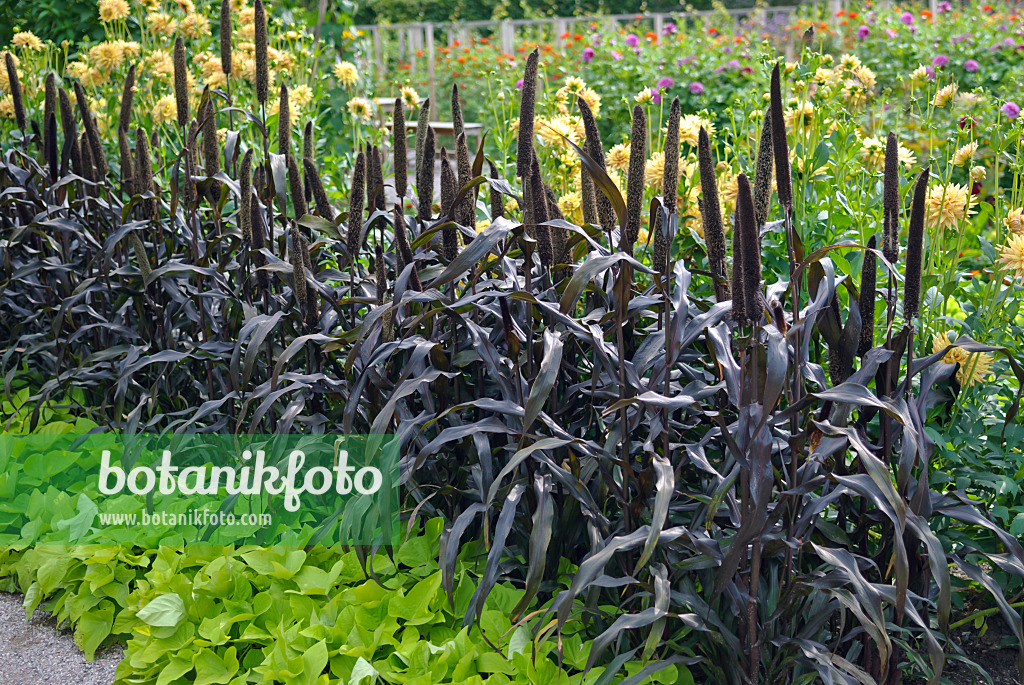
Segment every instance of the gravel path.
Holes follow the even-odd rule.
[[[58,630],[54,619],[47,613],[37,610],[31,619],[26,619],[22,595],[0,593],[0,683],[7,685],[112,685],[115,669],[122,657],[122,649],[118,646],[102,649],[92,663],[86,663],[82,653],[75,644],[71,630]]]

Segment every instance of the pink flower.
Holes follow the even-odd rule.
[[[908,12],[904,12],[900,18],[902,22],[906,25],[910,25],[914,23],[914,17],[912,13]]]
[[[1020,113],[1020,108],[1015,102],[1009,101],[1002,106],[1001,111],[1010,119],[1016,119]]]
[[[894,39],[898,36],[898,32],[895,30],[891,28],[887,28],[886,31],[887,35],[890,39]]]
[[[698,81],[694,81],[687,87],[692,94],[699,95],[703,94],[704,90],[704,87],[702,83]]]
[[[941,68],[947,66],[950,60],[947,55],[939,55],[932,59],[932,65],[936,67]]]
[[[656,87],[650,88],[652,98],[651,99],[653,104],[660,105],[662,98],[660,88]]]
[[[969,59],[964,62],[964,68],[967,72],[974,73],[979,70],[979,63],[975,60]]]
[[[870,33],[869,27],[865,25],[861,25],[857,30],[856,35],[859,40],[864,40]]]
[[[675,81],[671,77],[665,76],[656,81],[657,86],[662,89],[667,89],[672,87],[675,85]]]
[[[582,52],[582,58],[585,63],[590,63],[594,59],[595,55],[595,51],[592,47],[588,46]]]
[[[637,47],[640,41],[637,35],[631,33],[625,38],[625,42],[628,46],[633,47]]]
[[[662,33],[665,35],[675,34],[677,31],[677,26],[674,22],[669,22],[664,25]]]
[[[943,13],[948,12],[952,9],[952,5],[948,0],[944,0],[939,4],[937,8],[938,12]]]
[[[614,51],[611,51],[611,56],[614,61],[618,61],[622,59],[622,53],[617,51],[612,50]]]
[[[515,88],[520,91],[523,87],[524,80],[522,79],[518,79],[516,83]]]

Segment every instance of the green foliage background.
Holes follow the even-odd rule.
[[[59,44],[62,40],[81,41],[86,39],[99,40],[103,38],[103,29],[98,17],[95,0],[0,0],[0,46],[9,44],[16,30],[28,30],[45,39],[50,39]]]

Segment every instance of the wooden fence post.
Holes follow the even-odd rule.
[[[434,29],[433,24],[429,23],[424,24],[426,48],[426,53],[429,87],[429,96],[435,112],[438,106],[437,101],[435,77],[435,60]]]
[[[664,15],[660,14],[654,14],[653,19],[654,33],[659,37],[663,35],[664,23]]]
[[[515,30],[510,20],[505,19],[500,22],[500,32],[502,52],[510,55],[514,55],[515,45]]]
[[[381,35],[379,26],[374,26],[372,30],[372,36],[375,61],[376,62],[375,67],[379,75],[384,75],[383,54]]]

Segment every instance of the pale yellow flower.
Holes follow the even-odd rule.
[[[250,41],[255,39],[255,22],[251,23],[247,23],[240,26],[238,32],[239,37]]]
[[[173,76],[173,59],[167,52],[158,50],[151,53],[147,60],[149,67],[149,72],[159,78],[166,80],[170,80]]]
[[[679,126],[680,130],[680,140],[692,146],[696,147],[698,140],[700,127],[703,127],[709,136],[713,136],[716,130],[714,124],[710,120],[695,114],[688,114],[681,117]]]
[[[120,40],[119,43],[126,58],[132,59],[138,57],[141,53],[141,45],[135,41],[126,41]]]
[[[973,208],[977,203],[977,198],[972,193],[969,185],[962,185],[950,184],[933,186],[928,189],[925,201],[926,209],[926,219],[929,225],[943,230],[957,226],[961,221],[976,213]]]
[[[665,156],[663,152],[655,152],[647,162],[645,169],[645,184],[653,189],[660,195],[664,181]],[[686,163],[684,159],[680,158],[678,162],[680,173],[680,177],[684,177],[686,173]]]
[[[581,78],[577,76],[567,76],[565,82],[565,88],[572,93],[577,93],[587,86],[586,82]]]
[[[44,43],[40,38],[30,31],[24,31],[14,34],[12,40],[12,46],[33,51],[42,51],[44,48]]]
[[[418,109],[420,97],[416,90],[410,86],[406,85],[401,87],[400,91],[401,93],[401,98],[406,108],[413,109]]]
[[[915,83],[922,83],[928,78],[928,67],[925,65],[919,65],[909,76],[910,80]]]
[[[960,347],[954,346],[942,357],[942,362],[948,364],[960,364],[955,377],[962,388],[968,388],[985,379],[991,373],[992,356],[984,352],[972,354]],[[933,338],[933,353],[938,353],[952,344],[946,333],[938,333]]]
[[[373,112],[372,105],[368,99],[355,97],[349,100],[347,104],[348,111],[354,116],[368,122],[372,118]]]
[[[104,71],[112,71],[118,68],[124,60],[124,52],[122,46],[116,41],[108,41],[95,45],[90,49],[88,54],[90,62],[96,67]]]
[[[177,27],[177,20],[165,13],[159,12],[151,12],[146,17],[146,22],[149,30],[155,34],[169,36],[173,34]]]
[[[959,148],[954,154],[952,160],[953,164],[958,167],[961,167],[971,161],[978,148],[978,143],[973,141]]]
[[[862,65],[860,58],[855,55],[849,54],[843,54],[840,59],[840,63],[842,67],[851,70],[859,69]]]
[[[75,61],[68,64],[65,70],[66,74],[75,79],[82,80],[88,73],[90,67],[86,62],[80,61]]]
[[[799,127],[808,127],[813,123],[814,117],[814,108],[813,103],[806,101],[794,107],[786,110],[784,114],[784,120],[788,130]]]
[[[292,88],[290,95],[290,104],[297,109],[305,108],[312,101],[313,95],[312,89],[308,85],[302,84]]]
[[[582,139],[582,123],[573,117],[561,115],[552,119],[545,119],[538,117],[535,131],[537,136],[546,146],[565,146],[565,139],[578,144]]]
[[[650,89],[646,88],[638,93],[634,98],[636,102],[643,105],[651,102],[652,98],[652,94]]]
[[[567,221],[575,224],[580,225],[584,222],[581,193],[578,191],[574,191],[562,196],[558,200],[558,207]]]
[[[622,143],[611,148],[606,155],[606,164],[611,168],[620,171],[626,171],[629,166],[630,149],[628,143]]]
[[[958,89],[957,83],[952,83],[939,89],[934,96],[932,103],[935,107],[943,107],[951,101],[956,96]]]
[[[209,21],[206,16],[196,13],[189,13],[181,22],[179,26],[179,30],[185,37],[194,38],[204,37],[209,35],[210,29]]]
[[[90,67],[81,79],[82,84],[87,87],[96,87],[106,83],[109,72],[95,67]]]
[[[598,116],[600,112],[601,102],[601,96],[590,87],[585,87],[577,93],[578,97],[582,99],[588,106],[591,110],[594,116]]]
[[[15,117],[15,110],[13,96],[9,95],[0,100],[0,117],[13,120]]]
[[[333,70],[335,76],[345,87],[350,87],[357,82],[359,75],[357,68],[353,63],[346,61],[335,63]]]
[[[1009,271],[1014,272],[1015,276],[1020,279],[1024,279],[1024,235],[1010,235],[1006,245],[1000,248],[1000,252],[999,263]]]
[[[947,364],[962,363],[970,357],[969,353],[961,347],[954,346],[946,352],[941,361]],[[933,347],[932,352],[937,353],[951,346],[951,341],[944,331],[933,336]]]
[[[867,137],[861,140],[863,146],[860,152],[861,159],[867,168],[877,171],[883,171],[885,159],[885,142],[873,137]],[[908,168],[912,167],[916,162],[915,154],[902,144],[898,142],[897,149],[898,162]]]
[[[982,166],[973,166],[970,171],[970,177],[972,181],[980,181],[984,180],[987,174],[986,168]]]
[[[238,14],[238,20],[240,25],[250,25],[254,24],[255,11],[254,7],[248,7],[248,6],[241,9]]]
[[[98,6],[100,19],[105,23],[124,19],[129,15],[130,9],[126,0],[99,0]]]
[[[489,227],[491,223],[491,220],[486,218],[476,222],[475,227],[476,232],[479,233]]]
[[[154,105],[152,111],[153,120],[155,124],[160,125],[166,123],[176,121],[176,101],[174,96],[169,95],[160,98]]]
[[[1012,208],[1007,211],[1007,215],[1003,222],[1009,232],[1014,235],[1019,236],[1024,236],[1024,209],[1019,208]]]

